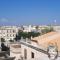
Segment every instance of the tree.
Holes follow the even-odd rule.
[[[50,27],[50,31],[54,31],[53,27],[51,25]]]
[[[5,42],[5,39],[3,38],[1,38],[1,42]]]
[[[49,32],[54,31],[53,27],[49,26],[51,27],[45,27],[45,28],[41,30],[42,34],[48,33]]]
[[[4,51],[8,51],[9,49],[10,48],[4,45],[6,44],[2,43],[1,44],[2,49],[0,50]]]
[[[24,39],[29,38],[30,40],[31,36],[34,37],[41,35],[39,34],[41,33],[29,32],[23,32],[19,31],[18,34],[17,34],[15,39],[16,41],[21,39],[22,36]]]
[[[15,42],[13,40],[9,40],[11,42]]]
[[[37,31],[39,27],[40,26],[36,26]]]
[[[18,37],[17,33],[16,36],[14,39],[16,41],[20,39],[21,39],[19,35]]]
[[[40,35],[40,33],[38,32],[31,32],[29,33],[31,38],[32,35],[32,37],[36,37]]]

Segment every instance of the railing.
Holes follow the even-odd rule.
[[[20,44],[22,44],[26,46],[36,50],[40,52],[44,53],[48,55],[47,51],[44,50],[35,46],[31,45],[31,44],[20,41]]]
[[[31,43],[31,40],[27,41],[22,40],[19,42],[24,42],[25,43],[33,46],[44,50],[46,51],[48,50],[41,45],[42,44],[38,45],[36,42],[36,45],[33,45],[33,43]]]

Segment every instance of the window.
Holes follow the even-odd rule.
[[[11,37],[12,37],[11,33],[10,36]]]
[[[7,33],[7,38],[9,36]]]
[[[24,49],[24,58],[27,59],[27,51],[28,50]]]
[[[34,53],[32,52],[31,54],[31,58],[34,58]]]
[[[15,33],[15,30],[13,30],[13,33]]]
[[[13,36],[14,37],[15,37],[14,33]]]
[[[11,29],[10,32],[11,34]]]
[[[8,29],[7,32],[8,34]]]

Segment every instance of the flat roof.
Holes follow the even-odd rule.
[[[19,44],[13,44],[10,46],[16,49],[17,48],[21,48],[21,45]]]

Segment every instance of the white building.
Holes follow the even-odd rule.
[[[23,26],[24,29],[23,32],[31,32],[32,28],[30,24],[29,26]]]
[[[23,37],[20,42],[11,44],[10,47],[10,57],[15,57],[15,60],[60,60],[60,33],[58,32],[50,32],[46,34],[44,34],[44,35],[33,38],[30,40],[26,39],[24,42]]]
[[[41,30],[45,29],[46,28],[50,28],[50,26],[44,25],[38,26],[34,26],[28,25],[30,26],[23,26],[24,30],[23,28],[23,32],[40,32],[41,34]]]
[[[16,43],[12,43],[14,44],[10,44],[10,57],[15,57],[15,60],[20,60],[21,58],[21,45]]]
[[[54,30],[58,32],[60,32],[60,26],[53,26]]]
[[[44,54],[45,51],[43,50],[42,52],[39,48],[32,46],[34,45],[32,45],[25,43],[21,43],[21,55],[23,60],[49,60],[48,56],[45,52]],[[43,59],[43,57],[44,57],[44,58]]]
[[[3,38],[6,40],[13,40],[15,37],[18,31],[18,28],[15,26],[1,26],[0,29],[0,39]]]
[[[20,44],[21,44],[21,55],[23,60],[60,60],[60,33],[59,32],[50,32],[41,36],[38,36],[38,37],[33,38],[30,40],[30,43],[29,42],[27,42],[27,39],[26,42],[23,41],[20,41]],[[57,47],[55,48],[55,47]],[[48,47],[49,47],[49,48]],[[57,49],[56,49],[57,48]]]

